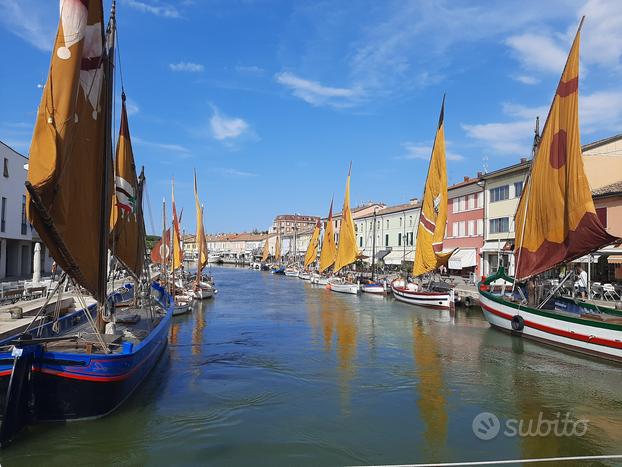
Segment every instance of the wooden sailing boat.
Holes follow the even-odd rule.
[[[334,266],[334,274],[336,274],[345,267],[355,262],[359,256],[359,252],[356,243],[356,237],[354,225],[350,208],[350,187],[351,165],[347,177],[339,239]],[[359,290],[359,284],[351,282],[341,277],[334,277],[329,280],[327,286],[331,290],[337,292],[353,294],[357,294]]]
[[[319,220],[318,220],[314,228],[305,256],[303,266],[303,271],[300,271],[299,278],[303,280],[311,280],[312,275],[310,270],[310,266],[317,260],[319,244],[319,240],[321,231],[321,224]]]
[[[578,111],[579,49],[582,19],[573,43],[550,109],[531,167],[531,171],[517,209],[516,220],[517,231],[515,256],[516,260],[516,278],[508,277],[503,269],[479,284],[480,302],[486,318],[492,326],[518,335],[561,347],[610,359],[622,361],[622,312],[581,301],[556,296],[557,289],[571,276],[572,272],[538,304],[535,295],[534,276],[601,248],[619,239],[608,234],[598,220],[584,168],[580,140]],[[497,280],[512,283],[512,296],[494,294],[491,288]],[[521,281],[528,281],[526,291]]]
[[[324,230],[323,240],[322,240],[318,270],[319,274],[312,275],[311,282],[320,285],[328,285],[328,278],[323,274],[334,264],[336,256],[336,249],[332,210],[333,212],[333,198],[331,200],[328,217]]]
[[[145,272],[144,230],[140,189],[134,166],[126,110],[123,104],[117,156],[115,192],[112,191],[112,113],[115,18],[114,3],[105,35],[101,0],[61,2],[61,19],[55,41],[48,78],[39,108],[32,141],[27,182],[29,219],[64,272],[62,283],[69,281],[88,291],[98,303],[87,306],[78,288],[79,310],[62,316],[34,320],[29,328],[0,344],[6,350],[0,354],[0,391],[4,410],[0,438],[4,447],[24,424],[42,421],[59,421],[101,417],[113,411],[132,393],[155,365],[166,346],[172,313],[170,298],[158,284],[149,284]],[[135,277],[137,286],[128,285],[108,296],[107,287],[107,252],[111,244],[115,255]],[[159,296],[159,305],[152,300],[153,293]],[[119,303],[134,295],[134,302]]]
[[[207,244],[203,224],[203,207],[200,203],[198,193],[197,179],[195,170],[194,177],[194,187],[195,203],[197,219],[197,223],[195,240],[197,247],[197,270],[195,279],[191,286],[190,295],[194,298],[200,300],[213,297],[214,293],[213,286],[203,279],[202,274],[204,269],[208,262],[208,255]]]
[[[281,264],[282,260],[281,251],[281,241],[280,236],[277,232],[277,236],[275,242],[275,252],[274,257],[275,257],[273,266],[272,270],[272,274],[283,275],[285,274],[285,267]]]
[[[453,252],[443,253],[443,241],[446,227],[447,211],[447,181],[444,130],[444,111],[445,97],[443,97],[439,120],[427,176],[418,227],[412,276],[417,277],[436,271],[440,266],[445,266]],[[410,283],[403,279],[398,279],[392,282],[391,287],[394,296],[397,300],[414,305],[436,308],[450,308],[454,303],[454,293],[452,288],[445,284],[434,284],[430,282],[426,287],[420,284]]]
[[[171,257],[169,286],[170,292],[173,297],[175,302],[174,315],[179,315],[187,313],[192,310],[191,301],[192,297],[188,294],[183,281],[183,251],[181,243],[180,225],[177,213],[174,194],[174,182],[173,180],[171,193],[172,199],[172,215],[170,255]]]
[[[376,211],[374,211],[373,219],[372,242],[372,250],[371,273],[371,279],[367,283],[361,284],[361,291],[367,293],[379,295],[383,295],[388,293],[387,285],[385,279],[381,282],[375,280],[376,239],[376,228],[377,224],[376,217]]]

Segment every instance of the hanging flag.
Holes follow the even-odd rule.
[[[351,165],[348,173],[342,213],[341,225],[339,235],[339,242],[337,248],[337,252],[335,260],[334,271],[337,272],[344,267],[355,262],[359,255],[358,249],[356,246],[356,237],[354,225],[350,208],[350,179]]]
[[[106,89],[103,14],[101,0],[61,0],[60,5],[61,16],[52,55],[48,77],[39,106],[29,154],[27,209],[28,218],[47,246],[56,263],[100,302],[105,299],[105,268],[100,268],[100,245],[108,243],[108,226],[110,218],[111,185],[103,186],[106,172],[111,175],[112,157],[106,151],[106,117],[110,111]],[[102,192],[108,201],[102,210]]]
[[[318,249],[320,232],[321,228],[321,224],[319,220],[318,220],[315,227],[307,250],[305,256],[304,265],[304,269],[306,269],[317,259],[317,255]]]
[[[412,274],[415,277],[435,270],[442,265],[446,265],[454,250],[442,254],[444,236],[446,227],[447,211],[447,182],[444,127],[444,109],[445,97],[443,97],[440,115],[425,186],[418,227],[415,249],[415,257]]]
[[[320,260],[319,271],[323,272],[335,263],[336,249],[334,231],[332,209],[333,211],[333,201],[331,198],[329,213],[325,228],[320,255]]]
[[[594,251],[617,240],[606,232],[597,217],[588,181],[584,169],[580,139],[578,107],[580,25],[573,43],[550,109],[535,155],[530,175],[518,206],[515,223],[516,235],[516,277],[522,280]]]

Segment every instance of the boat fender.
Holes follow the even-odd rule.
[[[469,308],[473,305],[472,300],[473,299],[469,296],[466,296],[463,301],[464,301],[464,306],[468,308]]]
[[[524,328],[524,320],[520,315],[516,315],[512,317],[511,324],[513,330],[516,331],[522,331]]]
[[[490,289],[490,288],[487,284],[481,283],[479,287],[480,291],[489,291]]]

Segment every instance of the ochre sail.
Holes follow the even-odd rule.
[[[106,154],[106,117],[109,111],[104,72],[104,38],[102,0],[76,1],[63,0],[61,4],[61,16],[52,55],[48,78],[37,114],[31,147],[27,183],[29,193],[27,205],[28,218],[48,247],[51,254],[60,267],[101,302],[105,297],[105,268],[100,267],[100,245],[108,244],[111,190],[110,184],[104,185],[106,171],[111,171],[111,153]],[[109,202],[102,204],[102,193]]]
[[[196,230],[195,243],[197,247],[198,258],[197,261],[197,278],[200,277],[201,272],[207,264],[208,260],[207,242],[203,225],[203,209],[199,201],[196,171],[194,173],[194,190],[196,213],[197,218],[196,223]]]
[[[267,261],[269,257],[270,252],[269,249],[269,235],[267,235],[264,243],[263,250],[261,260],[263,262]]]
[[[518,206],[515,225],[516,233],[516,278],[524,279],[550,269],[563,262],[573,260],[613,242],[617,239],[607,233],[597,218],[589,184],[585,174],[580,141],[578,109],[579,60],[580,27],[574,41],[547,118],[535,156],[530,175]]]
[[[144,237],[142,209],[137,203],[139,198],[138,193],[139,188],[132,148],[128,123],[125,100],[125,96],[123,92],[120,129],[117,145],[115,165],[115,189],[113,197],[112,218],[112,239],[111,248],[114,255],[138,277],[142,275],[145,257],[145,241]]]
[[[350,179],[351,165],[347,178],[343,209],[339,236],[339,240],[335,262],[334,271],[337,272],[344,267],[355,262],[359,255],[358,249],[356,245],[356,237],[354,225],[350,208]]]
[[[281,260],[281,244],[280,237],[281,236],[277,235],[275,246],[275,260],[276,262],[280,262]]]
[[[320,254],[320,262],[319,271],[323,272],[334,264],[336,256],[336,249],[334,233],[333,218],[332,212],[333,208],[333,199],[331,201],[328,218],[326,224],[322,244],[322,248]]]
[[[317,258],[320,231],[321,229],[321,224],[319,219],[315,227],[307,250],[305,256],[304,265],[304,269],[307,269]]]
[[[181,243],[181,237],[180,233],[179,220],[177,214],[174,196],[174,182],[172,188],[172,211],[173,215],[172,222],[172,269],[174,270],[178,268],[182,265],[183,259],[183,253]]]
[[[428,272],[434,271],[442,265],[446,265],[453,251],[442,254],[447,215],[447,181],[445,147],[444,130],[444,106],[445,98],[443,97],[442,105],[428,172],[420,215],[415,248],[415,258],[412,275],[416,277]]]

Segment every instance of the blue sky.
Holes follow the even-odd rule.
[[[587,143],[622,131],[622,2],[616,0],[488,2],[442,1],[370,1],[170,0],[118,0],[119,43],[124,84],[129,101],[130,123],[137,163],[146,165],[151,210],[157,218],[162,197],[170,198],[170,178],[175,177],[177,203],[187,209],[185,228],[193,231],[192,169],[197,168],[209,233],[267,228],[277,213],[326,214],[333,193],[336,206],[341,206],[349,160],[353,161],[351,195],[353,204],[371,200],[394,204],[420,197],[443,92],[447,93],[445,118],[450,184],[487,167],[491,170],[508,165],[529,154],[536,114],[544,119],[581,14],[588,15],[582,33],[581,106],[582,142]],[[0,72],[0,139],[26,155],[58,21],[57,0],[0,0],[0,37],[5,65]],[[152,220],[158,230],[159,218]]]

